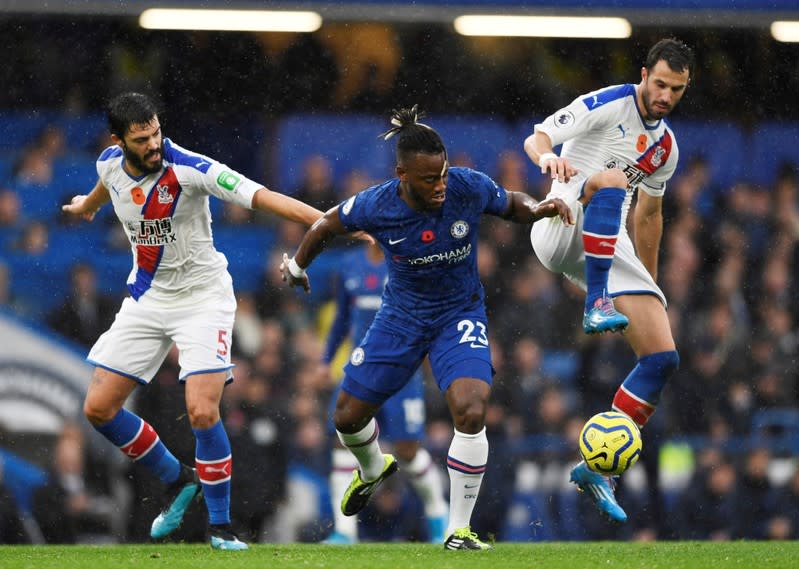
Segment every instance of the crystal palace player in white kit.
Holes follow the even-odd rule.
[[[99,181],[89,194],[77,196],[63,210],[90,220],[109,199],[131,243],[134,265],[127,282],[129,293],[109,330],[104,333],[92,348],[87,360],[96,367],[84,404],[84,413],[93,426],[127,455],[144,466],[168,486],[168,504],[152,524],[151,537],[163,538],[178,528],[189,505],[202,494],[208,511],[210,545],[216,549],[235,550],[248,549],[230,529],[231,446],[220,418],[219,406],[225,384],[232,380],[231,339],[236,303],[226,258],[213,246],[209,195],[308,225],[320,218],[323,213],[293,198],[271,191],[213,159],[183,149],[162,134],[156,107],[144,94],[128,93],[116,97],[109,106],[108,119],[114,145],[103,151],[97,162]],[[150,383],[174,343],[179,350],[180,382],[184,382],[188,417],[196,439],[195,469],[180,463],[161,441],[151,425],[122,406],[137,386]]]
[[[555,218],[541,220],[532,225],[531,238],[536,255],[549,270],[562,273],[587,290],[583,327],[587,334],[622,331],[639,361],[623,382],[613,399],[613,408],[628,415],[643,427],[656,408],[662,389],[680,363],[665,308],[666,299],[656,283],[659,246],[662,232],[662,197],[678,161],[678,149],[674,134],[664,119],[680,101],[688,85],[694,54],[683,42],[665,38],[651,48],[641,72],[641,83],[612,86],[583,95],[535,126],[534,133],[525,140],[524,147],[529,157],[553,178],[549,197],[560,197],[573,207],[576,225],[568,228]],[[573,468],[570,479],[595,500],[597,507],[615,521],[625,522],[627,517],[613,495],[613,481],[589,470],[583,462]],[[634,243],[626,229],[627,212],[637,190],[637,202],[634,213]],[[553,147],[563,144],[560,156],[554,154]]]

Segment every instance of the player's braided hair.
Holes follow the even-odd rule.
[[[402,162],[406,158],[413,154],[421,153],[426,154],[435,154],[446,153],[446,149],[440,136],[433,128],[418,121],[425,116],[423,112],[418,110],[418,104],[410,108],[393,109],[391,119],[392,128],[380,135],[385,141],[398,134],[396,153],[398,162]]]

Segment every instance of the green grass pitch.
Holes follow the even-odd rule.
[[[316,544],[300,544],[282,545],[258,544],[243,552],[213,552],[208,545],[149,544],[145,545],[75,546],[0,546],[0,566],[4,569],[106,569],[177,569],[181,568],[206,569],[300,568],[305,569],[471,569],[548,569],[613,568],[638,569],[797,568],[799,561],[799,542],[666,542],[644,543],[596,542],[592,543],[498,543],[493,551],[478,552],[464,551],[445,551],[441,545],[415,544],[362,544],[350,546],[332,546]]]

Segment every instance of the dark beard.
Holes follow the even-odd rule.
[[[151,152],[145,155],[144,159],[140,159],[137,155],[129,151],[127,147],[123,147],[123,151],[126,161],[137,170],[145,174],[146,175],[160,172],[163,166],[164,147],[162,143],[158,151],[162,157],[155,166],[150,166],[144,161],[155,152]]]
[[[643,97],[644,105],[645,118],[648,120],[660,120],[666,117],[670,113],[667,111],[658,111],[653,108],[651,100],[646,95]]]

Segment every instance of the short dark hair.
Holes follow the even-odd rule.
[[[417,153],[434,154],[446,153],[446,149],[440,135],[431,127],[418,121],[425,116],[423,112],[418,110],[418,104],[410,108],[400,108],[392,111],[391,120],[392,128],[379,135],[386,140],[399,133],[396,149],[396,154],[398,163],[404,162],[410,156]]]
[[[158,113],[158,109],[155,103],[147,96],[140,93],[130,92],[117,95],[108,105],[107,118],[110,132],[122,139],[129,129],[131,125],[148,124]]]
[[[645,66],[648,71],[652,70],[658,61],[664,60],[672,71],[680,72],[687,70],[691,76],[694,65],[694,52],[688,45],[679,40],[672,38],[667,38],[659,41],[650,48],[646,59]]]

